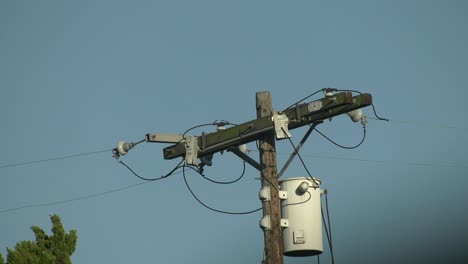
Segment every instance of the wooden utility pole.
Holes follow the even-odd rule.
[[[276,141],[274,131],[270,130],[262,135],[258,140],[259,142],[260,164],[263,168],[261,171],[261,184],[262,188],[269,187],[270,193],[270,200],[263,200],[263,216],[270,218],[270,228],[265,230],[264,231],[265,258],[262,264],[283,264],[282,230],[280,224],[281,217],[280,208],[280,201],[278,197],[278,180],[275,141]],[[271,92],[258,92],[256,95],[257,118],[271,117],[273,113]]]
[[[165,159],[172,159],[184,156],[187,164],[203,168],[197,160],[205,157],[212,158],[212,154],[229,150],[260,171],[261,175],[262,195],[266,195],[262,199],[263,213],[262,226],[264,230],[265,254],[264,264],[283,264],[283,248],[280,205],[277,166],[275,143],[278,136],[277,126],[284,132],[298,128],[311,125],[312,129],[324,120],[361,108],[372,105],[372,95],[363,93],[353,97],[351,90],[337,93],[326,94],[324,98],[304,103],[297,103],[280,112],[274,112],[272,106],[271,92],[260,92],[256,94],[257,119],[211,133],[203,133],[199,136],[162,134],[152,133],[146,135],[146,142],[165,143],[172,143],[174,144],[163,149],[163,155]],[[260,163],[256,161],[238,149],[239,145],[259,140]],[[123,155],[136,144],[120,142],[117,148],[113,150],[116,157]]]

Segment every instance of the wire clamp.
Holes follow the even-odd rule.
[[[288,219],[280,219],[280,226],[283,228],[287,228],[289,227],[289,223]]]

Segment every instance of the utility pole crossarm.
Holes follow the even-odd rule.
[[[289,120],[288,129],[293,129],[317,122],[373,104],[371,94],[361,94],[353,97],[351,92],[342,92],[337,94],[307,103],[300,104],[284,111]],[[257,140],[260,136],[266,132],[274,129],[274,123],[271,116],[263,117],[213,133],[203,134],[198,137],[198,157],[204,156]],[[165,159],[173,159],[185,155],[186,149],[183,142],[179,142],[174,145],[164,148],[163,153]]]

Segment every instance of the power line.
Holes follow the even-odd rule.
[[[310,178],[314,183],[314,185],[315,183],[314,189],[316,188],[315,186],[319,186],[319,185],[316,181],[312,176],[304,162],[301,156],[297,150],[297,149],[292,141],[289,137],[287,137],[294,150],[294,151],[297,155],[301,162],[303,166]],[[285,134],[286,134],[286,130],[285,132],[284,128],[281,128]]]
[[[403,124],[414,125],[422,127],[437,128],[457,129],[459,129],[461,128],[451,125],[433,122],[430,123],[426,122],[411,121],[399,120],[391,119],[390,122],[393,123],[398,123]],[[368,119],[377,120],[379,119],[372,117],[367,117]]]
[[[366,128],[367,127],[363,126],[363,135],[362,139],[357,145],[349,147],[347,146],[342,145],[337,143],[333,140],[325,135],[316,128],[315,129],[319,134],[333,144],[341,148],[348,149],[354,149],[358,147],[365,141],[366,135]]]
[[[141,182],[143,183],[139,183],[126,186],[106,191],[94,194],[63,200],[54,202],[46,203],[33,204],[29,205],[15,207],[3,210],[0,211],[0,214],[8,212],[17,211],[23,209],[29,208],[44,207],[61,204],[82,200],[93,198],[117,192],[129,189],[145,184],[149,183],[151,182]]]
[[[354,161],[385,164],[387,163],[394,164],[398,164],[407,166],[411,166],[434,167],[445,167],[458,168],[456,167],[468,168],[468,165],[454,164],[447,163],[445,164],[441,163],[419,162],[410,162],[402,161],[394,160],[396,161],[386,160],[380,160],[372,159],[358,158],[338,156],[329,156],[313,154],[301,154],[302,157],[318,158],[322,159],[341,160]],[[287,156],[291,155],[287,153],[277,152],[278,155]],[[257,150],[249,150],[252,151],[259,151]]]
[[[186,178],[185,170],[185,166],[183,166],[182,171],[185,184],[189,191],[198,203],[199,203],[206,208],[212,211],[219,213],[233,215],[244,215],[249,214],[262,210],[262,207],[250,211],[242,212],[232,212],[221,210],[216,209],[209,206],[200,200],[195,194],[189,185],[189,184]]]
[[[107,150],[102,150],[90,152],[82,153],[71,155],[53,158],[44,159],[40,160],[30,161],[26,162],[16,163],[0,166],[0,169],[11,167],[22,166],[31,164],[48,162],[52,161],[61,160],[79,157],[81,156],[85,156],[97,154],[105,152],[109,152],[113,150],[111,149],[105,149]]]
[[[330,222],[328,206],[328,202],[327,195],[328,191],[326,189],[324,192],[326,199],[326,206],[327,218],[327,222],[325,220],[324,214],[322,206],[321,205],[321,213],[322,219],[326,233],[327,238],[330,250],[332,264],[334,264],[334,256],[332,238],[331,227]],[[327,227],[327,223],[328,221],[328,229]],[[320,202],[321,204],[322,205],[322,202]]]
[[[207,177],[204,174],[200,173],[199,174],[205,179],[213,183],[219,184],[223,184],[227,185],[228,184],[232,184],[238,181],[243,178],[245,174],[246,168],[245,162],[243,162],[243,170],[241,174],[238,178],[235,179],[230,181],[217,181]]]
[[[88,199],[102,196],[113,193],[122,191],[136,187],[141,185],[150,183],[156,180],[147,180],[144,182],[130,185],[98,193],[79,197],[73,198],[68,199],[54,202],[46,203],[33,204],[29,205],[15,207],[3,210],[0,210],[0,214],[19,210],[28,208],[45,207],[60,204],[68,203],[76,201]],[[183,173],[181,171],[176,172],[175,170],[181,168],[180,162],[175,168],[169,172],[165,178],[171,175]],[[121,164],[126,166],[133,174],[138,175],[127,165],[121,162]],[[164,179],[162,178],[154,178],[157,179]]]
[[[149,178],[143,177],[138,174],[128,165],[121,160],[118,162],[124,166],[137,177],[142,180],[147,181],[155,181],[164,179],[174,174],[174,173],[180,166],[184,160],[182,160],[168,173],[157,178]]]

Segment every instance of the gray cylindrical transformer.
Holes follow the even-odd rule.
[[[323,253],[321,207],[320,198],[321,192],[320,188],[321,181],[315,178],[315,183],[311,178],[301,177],[283,179],[280,183],[281,190],[287,192],[287,198],[281,201],[281,219],[288,219],[288,226],[283,229],[283,247],[284,255],[297,257],[317,255]]]

